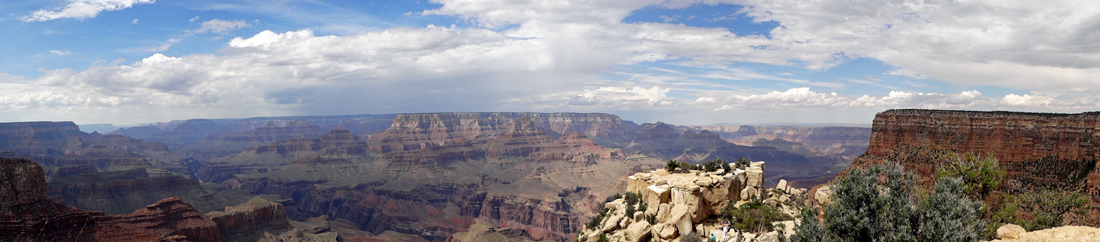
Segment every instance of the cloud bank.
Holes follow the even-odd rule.
[[[266,31],[230,39],[217,54],[164,55],[159,53],[127,65],[94,66],[86,70],[47,70],[37,79],[0,82],[0,108],[28,119],[50,119],[78,114],[93,122],[135,123],[198,117],[233,117],[279,115],[459,111],[534,111],[653,112],[683,119],[666,121],[688,124],[729,121],[778,120],[811,114],[838,113],[814,122],[868,122],[874,113],[889,108],[988,109],[1076,112],[1100,108],[1095,93],[1100,83],[1100,28],[1100,6],[1071,1],[1036,3],[1024,1],[755,1],[480,1],[440,0],[442,6],[419,14],[456,16],[474,24],[470,27],[401,27],[349,35],[317,35],[310,29],[284,32]],[[757,21],[779,23],[767,36],[734,34],[731,29],[698,27],[659,22],[621,23],[623,18],[644,7],[681,8],[695,4],[740,4],[739,12]],[[919,82],[885,83],[880,80],[846,78],[833,81],[806,80],[733,66],[740,62],[823,71],[855,58],[876,59],[895,69],[883,75],[951,82],[971,90],[954,93],[936,93],[906,90]],[[58,11],[35,12],[33,21],[93,17],[100,11],[115,10],[153,1],[96,1],[95,11],[79,10],[92,3],[83,0]],[[222,34],[251,25],[244,21],[213,20],[204,22],[193,32]],[[843,94],[854,85],[891,89],[879,93]],[[986,95],[976,89],[988,86],[1007,88],[1008,94]],[[784,88],[751,86],[745,82],[771,82]],[[769,119],[748,116],[744,113],[775,114]],[[132,115],[132,119],[117,122],[118,115]],[[682,72],[686,68],[703,71]]]

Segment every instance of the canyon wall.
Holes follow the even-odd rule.
[[[301,237],[302,231],[290,230],[286,217],[279,204],[257,199],[225,210],[204,215],[200,213],[189,204],[176,197],[166,198],[127,214],[111,215],[67,207],[47,199],[47,185],[44,171],[40,165],[27,159],[0,158],[0,241],[78,241],[82,242],[95,241],[125,242],[136,241],[257,241],[256,236],[245,238],[239,236],[252,234],[256,231],[265,231],[264,238],[288,238],[292,241],[307,241],[313,238]]]
[[[1037,113],[924,110],[890,110],[876,115],[870,145],[866,153],[852,165],[856,167],[886,159],[899,161],[919,174],[934,171],[933,162],[940,157],[932,157],[936,150],[949,150],[995,156],[1008,173],[1008,191],[1021,192],[1042,189],[1051,189],[1081,192],[1100,199],[1100,169],[1097,162],[1100,143],[1100,113],[1060,114]]]

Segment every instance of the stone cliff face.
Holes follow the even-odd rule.
[[[268,201],[259,197],[254,198],[245,203],[234,206],[227,207],[222,211],[216,211],[205,214],[206,217],[217,224],[218,230],[224,241],[257,241],[257,239],[262,238],[265,232],[270,233],[277,233],[289,229],[290,225],[286,217],[286,213],[281,204]]]
[[[1048,188],[1083,192],[1094,197],[1100,197],[1100,170],[1096,161],[1100,145],[1100,113],[1062,114],[923,110],[890,110],[876,115],[870,145],[865,155],[852,164],[858,166],[873,162],[876,158],[906,156],[901,162],[919,173],[928,171],[936,157],[924,157],[918,154],[931,153],[935,150],[950,150],[995,156],[1009,173],[1010,189],[1027,191],[1038,188]]]

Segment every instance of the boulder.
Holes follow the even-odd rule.
[[[824,205],[830,202],[831,200],[832,193],[831,188],[828,184],[819,188],[818,189],[814,194],[814,200],[816,200],[819,204]]]
[[[649,241],[646,240],[651,233],[652,226],[647,222],[645,221],[639,221],[641,222],[634,223],[625,229],[625,233],[630,240],[628,240],[632,242]]]
[[[658,208],[659,205],[663,203],[667,203],[671,201],[670,186],[666,185],[651,185],[646,188],[643,194],[643,198],[648,208]]]
[[[659,237],[666,239],[671,239],[677,236],[678,235],[676,227],[671,225],[664,225],[659,233]]]
[[[750,186],[745,188],[740,192],[741,196],[741,200],[749,200],[754,196],[759,199],[760,195],[758,189],[755,187]]]
[[[999,239],[1016,239],[1022,234],[1028,232],[1024,228],[1018,225],[1012,224],[1005,224],[998,228],[996,232],[996,237]]]
[[[789,194],[791,193],[790,189],[791,190],[787,183],[789,183],[784,179],[780,179],[780,180],[774,189],[782,191],[785,193]]]
[[[657,222],[660,223],[664,223],[668,221],[671,214],[671,205],[667,203],[664,203],[660,204],[658,208],[659,208],[657,215]]]

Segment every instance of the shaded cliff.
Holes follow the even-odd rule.
[[[78,126],[71,122],[19,122],[15,123],[0,123],[0,151],[8,150],[13,151],[19,154],[34,155],[46,155],[57,156],[65,154],[66,147],[72,140],[80,138],[91,138],[95,136],[80,131]]]
[[[258,241],[253,238],[262,238],[268,241],[310,241],[315,238],[303,236],[303,232],[289,228],[287,219],[279,204],[257,199],[225,210],[204,215],[200,213],[189,204],[176,197],[166,198],[126,214],[110,215],[67,207],[46,199],[47,189],[44,171],[40,165],[29,160],[1,158],[0,163],[0,241],[206,241]],[[241,235],[252,235],[257,231],[266,232],[259,237],[242,238]]]

